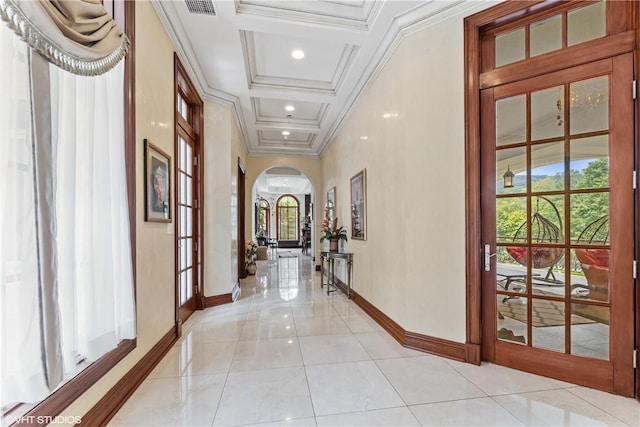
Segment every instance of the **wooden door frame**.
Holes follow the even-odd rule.
[[[466,241],[465,249],[466,281],[466,361],[479,365],[482,360],[482,269],[483,263],[481,215],[481,136],[481,107],[480,90],[483,86],[519,76],[536,61],[536,70],[540,75],[566,68],[569,58],[584,57],[585,49],[578,45],[531,60],[502,67],[503,72],[491,73],[486,64],[493,64],[492,59],[487,57],[487,49],[481,49],[481,33],[487,29],[510,20],[517,20],[564,7],[567,3],[548,0],[531,1],[508,1],[469,16],[464,21],[464,57],[465,147],[465,211]],[[634,2],[611,2],[608,7],[614,7],[608,18],[609,35],[599,40],[599,50],[604,57],[610,57],[617,53],[634,52],[635,61],[634,80],[640,68],[640,30],[638,26],[640,19],[640,7]],[[635,325],[636,348],[640,342],[640,293],[636,282],[635,308],[636,312]],[[636,107],[635,130],[636,168],[640,163],[640,129],[640,112]],[[636,228],[634,237],[636,245],[636,259],[640,259],[640,230]],[[636,395],[640,400],[640,370],[636,370]],[[635,192],[636,213],[640,205],[640,191]],[[587,63],[598,58],[589,57]]]
[[[640,144],[640,108],[636,99],[635,111],[635,149],[636,157],[635,161],[636,169],[635,174],[637,183],[640,179]],[[635,212],[636,216],[634,224],[636,224],[635,237],[636,252],[635,257],[636,263],[640,262],[640,228],[638,224],[640,220],[640,189],[636,183],[635,200]],[[640,347],[640,285],[638,282],[639,273],[637,270],[636,275],[637,278],[635,286],[636,294],[635,308],[636,322],[635,328],[636,336],[635,338],[636,348]],[[640,27],[636,31],[636,49],[634,53],[635,64],[634,77],[637,81],[640,70]],[[636,370],[636,399],[640,401],[640,355],[636,354],[636,366],[639,366]],[[640,23],[640,7],[636,7],[635,21]],[[640,270],[640,265],[635,267]],[[636,98],[640,97],[636,94]]]
[[[238,279],[243,279],[248,276],[245,265],[245,223],[246,215],[245,211],[246,181],[246,168],[240,157],[238,157],[238,167],[237,186],[238,190],[237,203],[237,209],[238,251]]]
[[[174,256],[175,274],[175,318],[178,334],[180,336],[183,321],[180,308],[179,271],[179,249],[178,245],[179,237],[178,232],[180,215],[177,207],[180,194],[180,187],[177,179],[179,168],[179,142],[181,122],[186,129],[182,131],[191,136],[194,141],[193,154],[196,160],[193,165],[193,190],[192,194],[194,218],[192,226],[193,236],[198,250],[192,254],[193,266],[194,294],[193,293],[194,310],[204,309],[204,295],[202,275],[204,268],[204,260],[201,255],[204,249],[204,241],[201,226],[203,222],[203,189],[203,156],[204,104],[181,61],[176,53],[174,53],[174,100],[173,104],[174,118],[174,162],[173,173],[175,182],[173,196],[174,204],[173,209],[175,213],[174,238],[175,252]],[[185,95],[185,100],[189,103],[190,116],[186,122],[177,110],[178,94],[181,90]]]

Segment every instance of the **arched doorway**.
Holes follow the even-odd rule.
[[[310,179],[302,172],[295,168],[287,166],[276,166],[264,170],[256,179],[253,185],[251,198],[253,206],[252,219],[252,236],[259,244],[264,242],[281,248],[300,249],[304,255],[312,254],[313,238],[313,210],[314,190]]]

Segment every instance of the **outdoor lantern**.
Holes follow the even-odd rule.
[[[504,188],[513,188],[513,181],[514,175],[510,168],[508,164],[508,170],[504,173],[503,177],[504,183]]]

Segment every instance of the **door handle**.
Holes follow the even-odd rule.
[[[484,249],[484,265],[485,263],[484,270],[487,271],[491,271],[491,258],[497,255],[497,252],[492,254],[490,253],[491,251],[491,247],[489,244],[485,244]]]

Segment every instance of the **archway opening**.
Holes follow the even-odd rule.
[[[302,172],[296,168],[282,165],[269,168],[263,171],[255,180],[252,190],[252,235],[259,245],[279,248],[300,249],[303,255],[313,255],[313,210],[314,190],[311,180]]]

